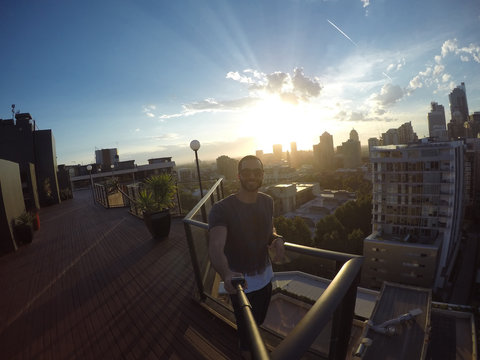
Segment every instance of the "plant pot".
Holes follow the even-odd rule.
[[[36,231],[40,229],[40,221],[38,211],[35,211],[31,212],[33,223],[33,229]]]
[[[30,225],[23,224],[19,224],[14,226],[14,234],[15,240],[18,244],[31,243],[33,239],[33,227]]]
[[[171,216],[169,210],[166,210],[158,212],[145,212],[143,215],[144,221],[147,227],[153,238],[158,240],[168,237],[170,231],[171,221]]]

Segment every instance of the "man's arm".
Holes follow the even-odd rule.
[[[224,251],[225,243],[226,245],[227,230],[226,226],[216,226],[211,228],[209,232],[209,248],[208,248],[210,260],[214,268],[219,274],[224,282],[225,289],[229,293],[236,293],[236,289],[232,286],[231,282],[232,276],[243,276],[243,274],[234,272],[231,271],[226,257]]]

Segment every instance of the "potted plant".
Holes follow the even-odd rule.
[[[33,239],[33,219],[30,213],[24,211],[21,215],[16,218],[14,222],[14,234],[17,244],[27,243],[31,243]]]
[[[162,174],[158,175],[153,175],[146,179],[143,189],[139,193],[135,202],[137,206],[143,213],[143,218],[147,227],[154,239],[160,239],[168,237],[170,231],[171,219],[170,210],[174,205],[174,199],[176,192],[176,187],[172,177],[168,174]]]

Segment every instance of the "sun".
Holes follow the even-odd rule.
[[[294,104],[284,101],[276,95],[267,95],[248,111],[247,119],[243,124],[242,132],[244,136],[254,136],[257,141],[257,150],[262,150],[266,153],[271,153],[273,144],[282,144],[283,151],[290,150],[290,142],[297,142],[297,149],[311,150],[313,145],[318,143],[320,134],[322,114],[309,104],[300,103]]]

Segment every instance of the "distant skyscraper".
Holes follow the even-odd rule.
[[[318,161],[321,170],[329,170],[333,169],[334,159],[334,153],[333,136],[328,133],[329,132],[324,132],[320,137],[320,142],[317,148],[314,147],[314,152],[317,151],[316,157]]]
[[[431,102],[431,110],[428,114],[429,136],[436,139],[441,140],[447,140],[447,135],[445,113],[443,105],[440,105],[436,102]]]
[[[349,169],[353,169],[361,166],[361,145],[358,134],[356,130],[352,129],[350,133],[349,140],[343,142],[341,147],[340,147],[343,158],[343,167]]]
[[[418,140],[417,134],[413,130],[413,126],[412,128],[411,121],[403,124],[397,129],[393,128],[388,130],[387,132],[382,134],[382,145],[390,145],[407,144],[411,142],[414,142]]]
[[[399,143],[399,137],[398,130],[394,128],[387,130],[386,132],[382,134],[382,145],[398,145]]]
[[[275,159],[277,160],[281,160],[283,156],[282,145],[280,144],[274,144],[273,147],[273,154]]]
[[[291,154],[293,154],[297,152],[297,146],[296,142],[291,142],[290,144],[290,148]]]
[[[465,129],[464,125],[468,120],[469,115],[468,108],[466,93],[465,83],[463,81],[461,85],[456,87],[449,95],[450,109],[451,115],[451,119],[448,125],[448,135],[450,139],[455,139],[465,137]]]
[[[478,138],[480,134],[480,112],[475,112],[469,116],[468,129],[467,128],[468,137],[473,138]]]
[[[263,160],[264,153],[263,150],[256,150],[256,155],[262,162]]]

